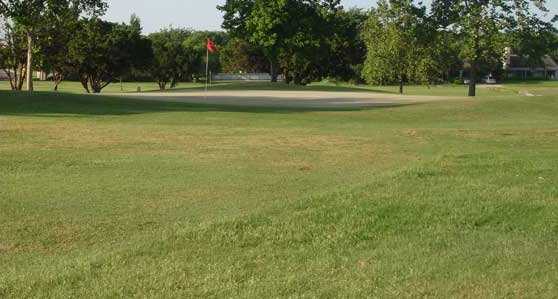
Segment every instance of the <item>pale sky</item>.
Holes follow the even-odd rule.
[[[216,6],[225,2],[224,0],[107,0],[110,7],[106,16],[108,20],[120,22],[127,22],[133,13],[139,16],[142,22],[145,33],[153,32],[167,26],[182,27],[201,30],[219,30],[222,22],[222,16],[216,8]],[[377,2],[373,0],[343,0],[343,5],[347,8],[353,7],[370,8]],[[558,13],[558,0],[550,0],[548,5],[553,15]]]

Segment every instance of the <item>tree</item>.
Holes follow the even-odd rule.
[[[68,46],[77,31],[78,20],[79,16],[70,11],[62,11],[54,15],[49,16],[49,22],[45,24],[36,34],[36,46],[41,50],[37,52],[37,65],[43,71],[51,75],[54,83],[54,90],[57,91],[59,84],[63,81],[66,76],[72,72],[72,68],[70,64]]]
[[[152,76],[157,82],[160,89],[164,91],[170,82],[172,88],[187,76],[189,72],[188,54],[183,44],[190,32],[184,29],[171,29],[162,30],[156,33],[150,34],[149,37],[152,43],[154,56],[153,62],[149,69]]]
[[[479,70],[484,62],[499,61],[503,55],[505,46],[503,32],[528,32],[536,28],[549,28],[548,23],[541,20],[537,14],[531,10],[547,11],[544,0],[433,0],[433,14],[437,16],[441,26],[445,29],[454,32],[461,42],[461,57],[468,64],[470,73],[469,96],[475,96]],[[513,34],[517,37],[523,34]]]
[[[291,21],[284,24],[283,31],[285,36],[281,41],[281,48],[279,48],[279,62],[287,83],[293,82],[298,85],[305,85],[315,80],[319,80],[325,72],[328,65],[325,61],[329,58],[329,49],[324,37],[328,29],[322,14],[322,9],[321,2],[317,1],[292,1],[289,5],[285,7],[285,13]]]
[[[272,82],[277,82],[278,72],[278,62],[280,51],[286,48],[285,44],[288,38],[288,31],[289,22],[296,20],[290,17],[287,10],[292,5],[293,1],[284,0],[276,1],[272,1],[256,0],[253,9],[246,23],[246,29],[249,33],[249,41],[261,48],[265,56],[269,60],[271,79]]]
[[[258,48],[253,46],[245,40],[238,38],[233,38],[220,49],[220,62],[224,72],[235,73],[241,72],[248,73],[269,72],[269,66],[262,51]]]
[[[428,43],[431,39],[433,33],[426,17],[426,9],[423,5],[415,6],[411,0],[381,0],[376,8],[371,14],[365,26],[364,35],[368,51],[363,73],[367,81],[374,84],[399,83],[399,93],[403,93],[404,82],[428,82],[435,74],[435,62],[431,55],[432,51]]]
[[[367,17],[365,13],[357,9],[347,11],[340,4],[339,0],[317,1],[293,1],[287,11],[292,20],[286,28],[286,36],[283,47],[280,51],[279,62],[284,75],[287,82],[292,82],[302,85],[328,77],[344,80],[360,81],[362,65],[365,56],[366,48],[360,33],[364,23]]]
[[[325,21],[327,28],[324,33],[323,39],[327,53],[319,56],[324,60],[318,64],[323,67],[323,75],[346,81],[351,80],[357,82],[361,80],[361,74],[363,65],[366,55],[366,47],[361,33],[364,25],[368,17],[368,14],[359,9],[344,10],[333,5],[336,3],[330,3],[325,9],[322,17]]]
[[[281,0],[277,1],[263,0],[228,0],[224,5],[218,7],[224,14],[223,28],[229,32],[232,37],[244,40],[263,54],[268,61],[272,82],[276,82],[279,71],[283,72],[288,83],[292,81],[298,84],[304,84],[327,75],[332,75],[343,72],[351,74],[351,68],[359,61],[351,59],[356,55],[362,54],[363,47],[358,38],[360,14],[354,13],[350,14],[344,12],[339,0]]]
[[[552,49],[551,50],[549,54],[554,60],[558,60],[558,33],[555,33],[554,36],[553,41],[554,39],[554,43],[556,46]]]
[[[80,81],[87,92],[99,93],[114,80],[127,74],[135,67],[145,67],[153,55],[150,41],[141,35],[141,27],[137,19],[132,18],[131,25],[119,24],[103,21],[97,18],[80,20],[77,33],[69,44],[69,53],[71,64],[79,75]]]
[[[261,49],[261,50],[268,61],[272,82],[277,82],[279,57],[281,49],[284,49],[286,41],[292,31],[289,27],[296,18],[288,13],[293,11],[293,5],[299,1],[293,0],[280,0],[276,1],[262,0],[227,0],[223,6],[218,6],[218,9],[224,12],[224,21],[222,27],[230,33],[232,37],[244,38],[253,45]]]
[[[8,22],[3,23],[4,31],[4,43],[0,45],[1,67],[7,75],[9,79],[11,89],[19,91],[22,90],[27,73],[25,69],[26,67],[26,35],[22,27]]]
[[[106,3],[102,0],[0,0],[0,15],[10,20],[17,25],[22,27],[26,35],[27,43],[26,71],[27,89],[33,92],[33,80],[32,76],[33,64],[34,43],[37,36],[37,32],[46,24],[51,21],[50,17],[71,12],[77,16],[84,13],[88,13],[94,15],[98,15],[104,12],[106,8]],[[64,30],[60,27],[59,30]]]
[[[532,67],[541,66],[543,57],[558,48],[558,43],[556,39],[557,30],[552,23],[544,21],[534,16],[528,2],[519,1],[514,3],[521,8],[516,11],[516,17],[509,20],[511,28],[515,28],[509,34],[510,39],[509,43],[512,49],[523,57],[527,59],[528,64]]]

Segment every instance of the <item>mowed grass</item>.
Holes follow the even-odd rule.
[[[335,111],[240,108],[140,101],[62,93],[0,93],[0,297],[409,297],[556,297],[558,285],[558,84],[552,83],[508,85],[497,89],[483,89],[479,98],[377,109]],[[411,92],[427,95],[428,88],[411,87]],[[453,95],[456,87],[438,87]]]
[[[103,89],[101,93],[124,93],[137,92],[139,87],[141,92],[146,92],[160,90],[156,82],[114,82]],[[76,93],[80,94],[85,93],[85,90],[79,82],[69,81],[63,81],[59,86],[59,91],[65,93]],[[54,83],[51,81],[34,81],[34,90],[42,92],[50,92],[54,90]],[[178,87],[185,88],[200,88],[204,86],[204,84],[198,83],[181,83]],[[8,81],[0,81],[0,90],[10,90],[10,85]]]

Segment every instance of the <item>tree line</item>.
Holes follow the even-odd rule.
[[[104,21],[102,17],[108,6],[103,0],[0,0],[0,14],[3,18],[3,39],[0,49],[0,66],[8,74],[12,90],[22,90],[25,83],[28,90],[33,90],[32,69],[39,69],[49,74],[56,88],[64,80],[78,80],[87,92],[97,93],[116,80],[151,80],[157,82],[160,89],[175,87],[178,83],[201,80],[205,75],[206,40],[210,38],[219,46],[218,54],[209,56],[211,70],[227,72],[269,72],[274,83],[281,73],[287,83],[303,85],[326,78],[357,83],[382,84],[398,84],[402,93],[406,83],[433,84],[449,81],[464,74],[470,81],[469,95],[475,96],[476,84],[482,74],[492,73],[496,76],[503,74],[503,50],[509,48],[525,57],[535,67],[546,54],[556,55],[558,40],[554,23],[558,18],[550,16],[544,0],[434,0],[429,7],[421,2],[409,0],[381,0],[371,10],[345,9],[338,0],[229,0],[217,8],[224,13],[223,32],[194,31],[180,28],[167,28],[148,35],[142,34],[141,21],[133,15],[127,24]]]

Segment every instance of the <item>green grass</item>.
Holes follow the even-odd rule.
[[[138,86],[142,92],[149,91],[155,91],[159,89],[157,84],[153,82],[123,82],[122,86],[118,81],[107,86],[102,92],[105,93],[137,92]],[[63,81],[59,86],[59,91],[65,93],[85,93],[85,90],[79,82],[67,81]],[[34,81],[34,89],[37,91],[41,91],[45,92],[54,90],[54,84],[50,81]],[[182,83],[177,87],[184,88],[199,88],[205,85],[198,83]],[[0,90],[9,90],[10,86],[8,81],[0,81]]]
[[[482,91],[479,98],[388,108],[345,111],[294,110],[194,105],[129,100],[72,94],[0,92],[0,297],[419,297],[555,297],[558,292],[558,91],[557,83],[517,84]],[[435,92],[454,96],[464,88],[445,85]],[[433,89],[410,87],[410,93],[426,94]],[[519,96],[522,91],[542,96]],[[309,86],[308,90],[337,87]]]

